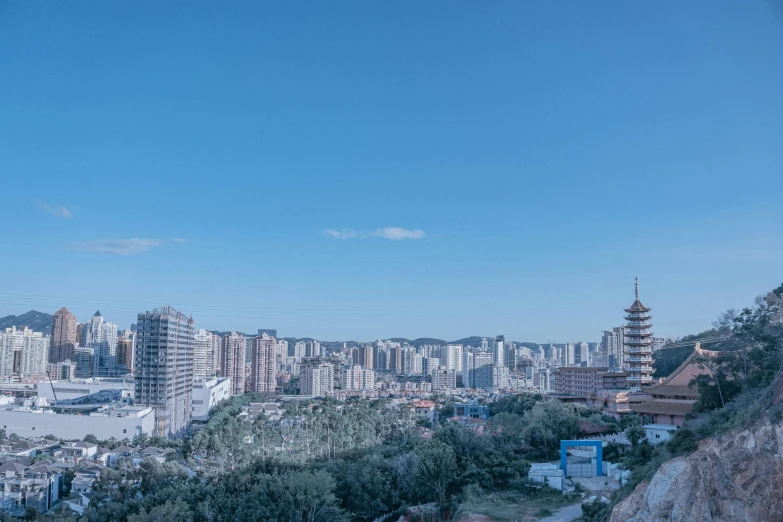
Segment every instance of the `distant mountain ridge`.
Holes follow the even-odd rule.
[[[41,332],[45,335],[50,335],[53,318],[53,315],[35,310],[31,310],[21,315],[11,315],[0,318],[0,330],[14,326],[18,328],[28,327],[34,331]]]

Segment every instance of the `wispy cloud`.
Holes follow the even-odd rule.
[[[140,238],[130,238],[127,239],[100,240],[74,243],[70,245],[69,249],[74,251],[104,253],[119,255],[130,255],[142,253],[152,248],[160,245],[160,241],[156,239]]]
[[[70,210],[64,206],[52,206],[46,203],[36,199],[35,203],[40,209],[57,216],[69,219],[72,218],[72,214]]]
[[[188,241],[187,239],[176,237],[172,238],[171,237],[171,241],[178,243],[187,243]]]
[[[324,230],[324,234],[336,239],[359,239],[380,238],[390,240],[419,239],[423,238],[427,235],[423,230],[415,229],[408,229],[397,227],[386,227],[377,229],[370,231],[361,231],[349,229],[343,229],[339,230],[333,229],[328,229]]]

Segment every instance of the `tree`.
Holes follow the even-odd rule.
[[[580,431],[577,415],[565,408],[559,401],[551,400],[545,402],[537,403],[524,417],[529,426],[525,432],[525,439],[530,446],[547,457],[556,456],[559,450],[561,440],[573,439]]]
[[[419,458],[419,462],[416,471],[416,478],[421,487],[431,492],[434,498],[442,508],[446,503],[446,495],[448,487],[454,479],[457,468],[456,458],[453,449],[449,446],[441,442],[433,440],[421,444],[415,451]]]
[[[645,436],[643,428],[639,425],[632,425],[625,432],[626,436],[631,443],[635,447]]]
[[[83,441],[91,444],[95,444],[98,445],[100,441],[98,439],[95,435],[91,434],[87,434],[83,439]]]
[[[675,432],[667,444],[669,450],[674,457],[693,452],[697,449],[697,445],[696,434],[688,428],[682,427]]]
[[[522,434],[524,426],[523,417],[515,413],[507,413],[503,412],[493,416],[489,420],[486,425],[486,432],[492,439],[497,449],[501,452],[512,452],[516,451],[520,448],[522,441]]]

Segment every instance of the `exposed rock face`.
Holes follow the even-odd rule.
[[[708,439],[701,442],[697,451],[687,456],[676,458],[662,465],[651,481],[640,483],[632,494],[614,508],[610,522],[686,521],[715,522],[741,521],[754,522],[783,521],[783,425],[770,423],[766,415],[753,428],[730,432],[715,439]]]

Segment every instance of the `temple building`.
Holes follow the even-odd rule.
[[[633,387],[651,384],[652,380],[652,373],[653,335],[650,330],[652,326],[649,322],[651,309],[644,306],[639,299],[638,276],[635,285],[635,300],[631,307],[625,309],[627,322],[624,331],[624,350],[625,354],[624,361],[628,384]]]
[[[658,425],[667,425],[682,426],[685,420],[685,416],[691,412],[695,403],[699,397],[697,386],[690,386],[691,381],[701,374],[712,374],[708,364],[709,359],[719,354],[725,354],[731,352],[714,352],[701,349],[700,344],[697,342],[693,352],[672,374],[659,384],[645,389],[645,392],[652,396],[652,400],[631,405],[631,410],[645,417],[645,423],[652,423]]]

